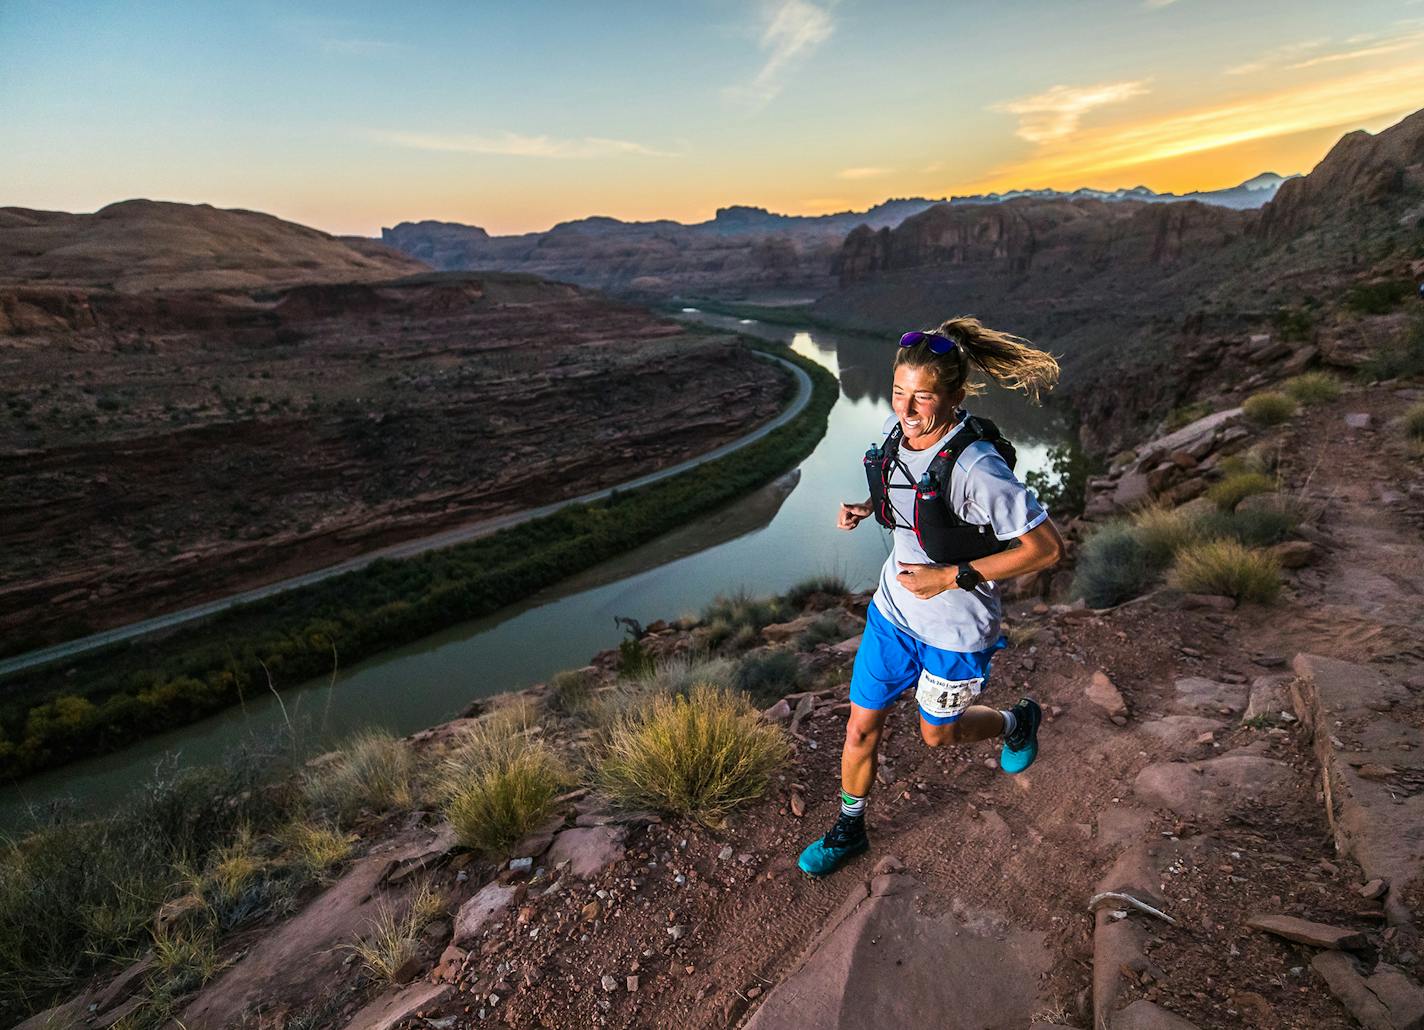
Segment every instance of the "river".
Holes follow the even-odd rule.
[[[781,593],[810,576],[834,572],[855,588],[870,589],[888,552],[888,533],[869,520],[852,534],[835,529],[838,502],[866,496],[860,457],[890,414],[890,372],[894,345],[882,339],[822,330],[805,330],[686,310],[682,318],[789,344],[794,351],[826,366],[841,379],[841,394],[830,416],[826,435],[795,472],[704,518],[530,597],[521,603],[339,670],[332,689],[329,677],[249,700],[245,705],[102,756],[29,778],[8,790],[0,804],[0,829],[17,829],[28,823],[28,812],[66,799],[95,810],[107,806],[149,779],[160,761],[183,767],[213,762],[245,738],[269,741],[289,724],[297,728],[298,747],[313,753],[359,730],[379,726],[401,735],[449,719],[472,700],[539,682],[561,670],[584,665],[595,652],[616,645],[622,636],[613,616],[627,616],[645,623],[700,611],[717,595],[743,590],[753,594]],[[1018,447],[1018,475],[1045,467],[1049,447],[1068,438],[1059,417],[1003,390],[971,400],[970,409],[993,418]]]

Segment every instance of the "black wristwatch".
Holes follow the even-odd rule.
[[[959,565],[955,579],[957,587],[962,590],[971,591],[984,582],[983,576],[968,563]]]

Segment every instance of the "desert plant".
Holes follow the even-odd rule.
[[[362,809],[382,810],[411,803],[414,760],[408,747],[385,731],[372,730],[359,733],[337,751],[335,759],[307,774],[304,783],[304,792],[308,803],[319,810],[332,812],[341,820],[353,819]]]
[[[1196,520],[1181,510],[1154,504],[1136,513],[1132,518],[1136,538],[1146,553],[1149,561],[1158,568],[1163,568],[1170,563],[1172,557],[1182,546],[1197,539],[1199,534]]]
[[[709,645],[714,647],[727,640],[737,638],[739,631],[745,639],[747,630],[754,637],[766,626],[781,620],[790,614],[790,609],[782,599],[773,597],[755,598],[743,591],[739,591],[729,596],[718,595],[702,614],[703,621],[715,629],[709,640]]]
[[[155,967],[164,976],[166,992],[170,994],[186,993],[209,981],[225,965],[218,956],[213,937],[207,929],[196,929],[171,927],[155,931],[151,940]]]
[[[819,644],[837,642],[845,638],[840,621],[835,615],[826,614],[818,617],[796,638],[796,648],[800,651],[811,651]]]
[[[1414,441],[1424,441],[1424,403],[1418,403],[1407,409],[1402,417],[1402,427],[1407,436]]]
[[[1286,380],[1283,386],[1284,392],[1300,404],[1312,405],[1330,402],[1338,398],[1341,391],[1341,381],[1336,377],[1326,372],[1316,371],[1301,374]]]
[[[580,670],[568,670],[557,673],[549,682],[551,708],[565,715],[577,716],[585,713],[591,702],[594,681],[588,674]]]
[[[1235,540],[1217,539],[1189,546],[1179,553],[1170,574],[1172,585],[1185,592],[1226,595],[1241,601],[1269,603],[1275,600],[1281,587],[1279,563],[1265,552],[1250,549]]]
[[[1123,522],[1111,522],[1106,524],[1084,542],[1071,586],[1071,596],[1084,598],[1090,606],[1097,608],[1108,607],[1140,595],[1151,584],[1159,569],[1131,526]]]
[[[442,764],[441,806],[462,844],[496,854],[523,837],[546,817],[556,796],[570,779],[549,747],[526,731],[510,732],[505,727],[481,725],[467,731]]]
[[[1381,345],[1361,369],[1361,375],[1367,380],[1381,380],[1424,375],[1424,313],[1416,312],[1405,327],[1397,336]]]
[[[732,808],[763,793],[772,770],[785,759],[789,748],[780,729],[763,721],[743,694],[709,685],[698,685],[688,697],[666,696],[653,699],[646,707],[627,716],[614,728],[597,768],[597,780],[612,797],[629,804],[644,804],[714,823]]]
[[[1201,539],[1233,539],[1249,547],[1261,547],[1280,542],[1296,528],[1300,521],[1299,515],[1285,507],[1240,509],[1230,512],[1211,512],[1197,521],[1196,528]]]
[[[748,694],[756,705],[764,707],[771,704],[793,690],[799,685],[802,675],[802,664],[795,654],[785,651],[764,651],[746,656],[737,664],[732,685]]]
[[[1221,511],[1231,512],[1245,497],[1256,494],[1273,492],[1277,487],[1276,481],[1264,474],[1257,472],[1243,472],[1229,475],[1208,488],[1206,495]]]
[[[1242,405],[1243,412],[1250,421],[1265,426],[1274,426],[1288,421],[1296,412],[1296,402],[1290,396],[1276,391],[1263,391],[1252,395],[1245,400]]]
[[[843,574],[839,573],[829,573],[808,578],[799,582],[783,595],[785,603],[792,608],[800,609],[811,596],[817,593],[838,596],[849,593],[849,587]]]
[[[1212,413],[1214,407],[1207,401],[1197,401],[1173,408],[1167,414],[1164,420],[1163,429],[1168,432],[1182,428]]]
[[[444,908],[444,899],[427,880],[418,886],[402,911],[398,911],[385,898],[378,902],[375,914],[370,921],[366,935],[346,947],[360,959],[364,969],[380,982],[390,984],[394,982],[397,972],[417,953],[421,929]]]
[[[352,848],[352,838],[331,826],[295,820],[280,830],[277,836],[283,845],[288,858],[305,879],[324,881],[333,869],[350,855]]]

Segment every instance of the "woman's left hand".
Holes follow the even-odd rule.
[[[955,581],[956,569],[952,567],[899,562],[900,568],[896,578],[900,585],[920,599],[928,599],[946,590],[956,588]]]

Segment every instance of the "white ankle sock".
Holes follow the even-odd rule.
[[[842,789],[841,796],[841,814],[852,817],[863,817],[865,809],[866,797],[855,797]]]
[[[1013,733],[1016,728],[1016,719],[1011,710],[1003,710],[999,713],[1004,717],[1004,725],[1003,736],[1007,737]]]

